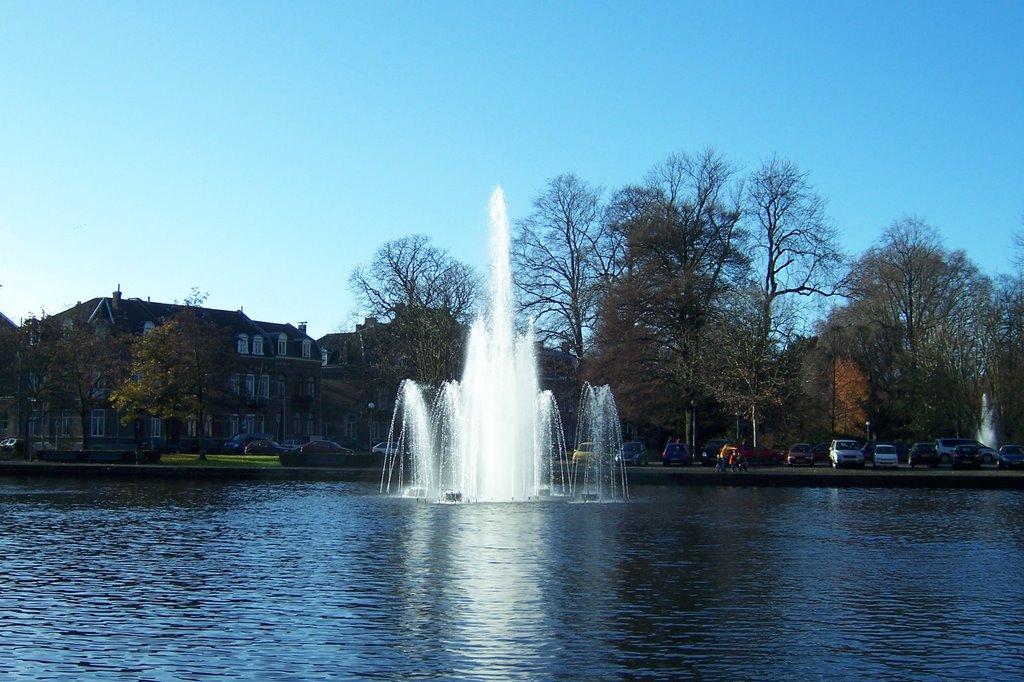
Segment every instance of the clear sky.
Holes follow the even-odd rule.
[[[948,248],[962,248],[988,275],[1010,272],[1011,234],[1021,230],[1024,208],[1024,1],[753,2],[554,1],[310,2],[0,0],[0,310],[16,321],[120,289],[125,296],[180,302],[195,288],[210,295],[205,304],[276,322],[308,321],[312,336],[350,329],[358,316],[346,280],[386,240],[419,233],[482,272],[487,262],[487,204],[493,187],[503,186],[512,220],[524,216],[550,177],[569,172],[609,191],[637,181],[671,154],[713,147],[746,171],[776,153],[799,164],[828,205],[848,253],[859,256],[897,217],[918,215],[939,230]]]

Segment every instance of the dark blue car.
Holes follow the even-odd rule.
[[[669,466],[673,463],[684,465],[690,465],[692,461],[691,455],[686,444],[678,441],[667,443],[662,453],[662,460],[663,466]]]
[[[616,457],[616,462],[628,465],[647,465],[647,451],[644,442],[630,441],[622,444],[621,452]]]
[[[1016,444],[1007,444],[1000,448],[997,461],[997,465],[999,469],[1024,469],[1024,446]]]

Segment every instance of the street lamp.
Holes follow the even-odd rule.
[[[870,420],[865,422],[866,428],[866,438],[867,442],[871,442],[871,424]]]
[[[736,442],[739,442],[740,434],[740,414],[738,411],[735,413],[736,423]]]
[[[372,415],[372,412],[376,405],[372,402],[367,403],[368,417],[368,431],[369,447],[368,449],[371,453],[373,449]]]
[[[691,414],[691,453],[696,451],[696,444],[697,438],[696,431],[697,427],[696,416],[696,404],[694,400],[690,400]]]

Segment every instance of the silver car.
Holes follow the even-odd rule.
[[[896,447],[890,444],[876,444],[873,457],[873,468],[887,467],[890,468],[898,468],[898,455]]]
[[[833,440],[830,445],[829,456],[833,469],[843,466],[851,466],[863,468],[864,464],[864,455],[860,445],[857,441],[849,440]]]

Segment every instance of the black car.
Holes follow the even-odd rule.
[[[222,454],[244,454],[246,446],[253,441],[258,440],[273,440],[272,434],[266,433],[238,433],[224,443],[222,450]]]
[[[706,442],[700,452],[700,463],[704,466],[715,466],[717,463],[718,456],[723,446],[730,442],[726,439],[713,439]]]
[[[908,460],[909,464],[912,468],[919,465],[935,468],[939,465],[939,456],[934,442],[918,442],[913,445],[909,452]]]
[[[616,456],[616,462],[631,465],[647,465],[647,451],[644,443],[637,441],[623,442],[620,454]]]
[[[953,468],[959,468],[968,467],[980,469],[983,461],[983,454],[982,450],[978,445],[968,444],[959,445],[953,450],[951,463]]]

